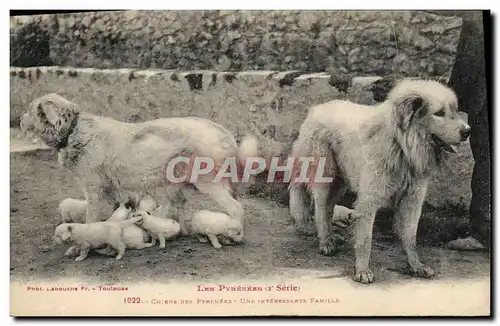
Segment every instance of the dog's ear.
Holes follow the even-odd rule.
[[[396,111],[396,116],[399,127],[403,130],[407,130],[411,124],[413,119],[417,118],[421,118],[427,114],[427,104],[425,100],[421,96],[415,95],[409,95],[395,101]]]
[[[48,94],[36,99],[31,106],[35,109],[39,127],[37,128],[40,133],[41,138],[50,146],[57,146],[62,140],[66,139],[71,128],[73,121],[78,114],[78,109],[77,105],[56,94]]]

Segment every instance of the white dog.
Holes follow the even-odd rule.
[[[172,219],[166,219],[157,217],[153,215],[147,211],[143,211],[132,214],[133,218],[141,218],[136,224],[145,230],[152,238],[153,246],[158,238],[159,242],[159,248],[165,248],[166,244],[166,240],[172,239],[180,234],[181,229],[180,224],[176,221]]]
[[[59,211],[61,215],[63,223],[85,223],[86,212],[87,208],[87,200],[81,200],[70,198],[65,198],[59,205]]]
[[[210,211],[211,210],[201,210],[193,214],[191,222],[192,233],[197,237],[200,242],[207,242],[207,238],[215,248],[221,248],[222,246],[218,240],[218,236],[222,237],[224,244],[229,244],[223,240],[229,240],[235,243],[242,243],[244,235],[243,228],[241,221],[223,213]]]
[[[431,278],[435,272],[420,261],[416,248],[417,227],[431,174],[439,168],[447,152],[455,152],[457,146],[469,137],[472,128],[459,116],[456,94],[448,87],[436,81],[403,79],[389,92],[386,101],[375,106],[368,106],[340,100],[333,101],[312,107],[300,129],[300,134],[294,144],[292,157],[305,157],[326,158],[325,176],[332,178],[331,183],[307,184],[296,182],[290,183],[290,210],[298,228],[304,227],[310,215],[307,197],[312,197],[314,204],[314,216],[319,244],[319,251],[324,255],[333,255],[336,250],[336,238],[332,236],[330,218],[333,208],[339,200],[343,190],[349,189],[357,194],[354,217],[356,222],[355,253],[356,258],[354,280],[363,283],[374,282],[374,276],[369,266],[372,242],[373,223],[378,210],[388,206],[395,210],[395,230],[401,241],[411,273],[419,277]]]
[[[158,207],[156,200],[150,195],[145,195],[140,201],[138,208],[135,210],[140,211],[146,211],[150,212],[154,210]]]
[[[132,211],[131,207],[124,203],[120,203],[118,208],[116,209],[108,220],[109,221],[123,221],[129,218],[130,215]]]
[[[244,213],[242,205],[234,197],[235,184],[228,180],[221,182],[210,182],[214,176],[206,173],[196,180],[186,180],[173,186],[166,179],[172,160],[178,157],[202,157],[211,158],[214,163],[214,168],[220,168],[227,157],[234,158],[239,168],[243,168],[247,157],[258,155],[255,138],[250,136],[243,139],[239,147],[233,135],[221,125],[206,119],[195,117],[180,117],[159,119],[138,123],[126,123],[80,111],[78,105],[56,94],[47,94],[32,101],[29,105],[28,111],[21,117],[20,126],[23,131],[39,137],[49,146],[58,150],[58,162],[71,171],[82,188],[88,202],[86,218],[87,223],[98,221],[98,217],[110,214],[109,205],[113,202],[125,202],[132,200],[137,204],[146,193],[154,193],[160,190],[167,193],[167,197],[172,198],[169,206],[184,205],[182,190],[182,185],[191,184],[202,193],[206,194],[219,204],[232,217],[243,218]],[[174,171],[183,172],[176,165]]]
[[[81,261],[87,257],[90,249],[97,248],[108,245],[117,250],[116,260],[119,260],[123,258],[125,252],[126,246],[122,239],[123,233],[123,228],[134,223],[140,222],[141,218],[137,218],[119,222],[111,221],[87,223],[86,224],[78,223],[64,223],[57,226],[55,232],[53,239],[55,243],[59,244],[70,241],[76,243],[76,248],[72,247],[66,252],[66,256],[70,252],[79,251],[80,255],[74,261]]]

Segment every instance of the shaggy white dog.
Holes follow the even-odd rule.
[[[242,243],[244,235],[242,223],[241,221],[223,213],[210,211],[211,210],[200,210],[193,214],[191,222],[191,230],[200,242],[207,242],[207,238],[215,248],[221,248],[222,246],[217,238],[222,236],[222,241],[228,244],[227,240],[233,241],[235,243]]]
[[[81,112],[78,105],[56,94],[48,94],[32,100],[26,113],[21,117],[20,126],[23,131],[39,137],[49,146],[58,150],[58,163],[71,171],[82,188],[88,202],[86,218],[87,222],[97,222],[99,217],[111,214],[110,205],[115,202],[127,202],[132,199],[137,205],[144,194],[152,194],[154,198],[158,198],[157,192],[166,193],[173,212],[181,212],[186,200],[182,191],[183,185],[192,184],[197,190],[213,199],[232,217],[243,218],[244,213],[242,205],[234,197],[235,184],[230,180],[211,182],[215,176],[206,173],[196,180],[188,180],[172,185],[172,181],[167,179],[172,160],[179,157],[202,157],[209,158],[214,162],[215,168],[220,168],[227,158],[235,158],[238,170],[244,168],[244,164],[248,156],[257,156],[256,142],[254,137],[248,136],[243,139],[239,147],[233,135],[221,125],[206,119],[197,117],[181,117],[165,118],[137,123],[127,123],[104,117]]]
[[[62,218],[62,223],[85,223],[86,218],[87,202],[86,200],[81,200],[70,198],[66,198],[60,203],[58,208]]]
[[[157,217],[153,215],[147,211],[143,211],[132,214],[133,218],[141,218],[136,224],[145,230],[152,238],[153,246],[158,238],[159,242],[159,248],[165,248],[166,244],[166,240],[169,240],[179,235],[181,230],[180,224],[176,221],[172,219],[166,219]]]
[[[72,247],[65,253],[68,254],[72,250],[80,251],[80,255],[74,261],[80,261],[86,258],[90,249],[97,248],[108,245],[117,250],[116,260],[119,260],[123,258],[126,249],[126,245],[122,240],[124,226],[125,227],[141,221],[141,217],[119,222],[114,221],[96,222],[83,224],[81,223],[64,223],[57,226],[55,232],[53,239],[56,244],[61,244],[67,242],[71,242],[76,243],[76,248]]]
[[[373,225],[378,210],[388,206],[395,210],[394,228],[401,241],[411,273],[416,276],[428,278],[434,276],[434,271],[420,261],[416,248],[417,227],[431,174],[438,169],[447,152],[454,152],[457,146],[470,136],[470,127],[459,115],[456,95],[450,88],[436,81],[403,79],[389,92],[386,101],[375,106],[368,106],[340,100],[333,101],[312,107],[300,129],[299,137],[295,140],[292,157],[326,158],[325,176],[333,178],[331,183],[305,184],[297,181],[290,184],[290,210],[298,228],[304,228],[310,216],[308,196],[314,201],[314,216],[319,244],[319,251],[324,255],[334,255],[337,243],[331,231],[330,216],[344,189],[348,189],[358,194],[353,216],[356,222],[355,249],[356,258],[354,280],[363,283],[371,283],[375,279],[369,266],[371,250]]]

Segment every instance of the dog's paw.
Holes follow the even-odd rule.
[[[79,257],[76,257],[74,261],[77,262],[83,261],[85,258],[86,257],[77,256]]]
[[[320,244],[319,247],[319,253],[325,256],[332,256],[337,252],[337,248],[334,243],[333,243],[329,241],[328,242]]]
[[[221,247],[223,246],[219,243],[217,244],[213,244],[213,247],[217,249],[223,248]]]
[[[339,234],[331,234],[326,242],[320,242],[319,251],[322,255],[329,256],[331,256],[338,252],[339,247],[343,245],[346,241],[345,237]]]
[[[78,251],[76,247],[74,246],[73,246],[68,249],[67,250],[64,254],[64,256],[74,256],[78,254]]]
[[[302,236],[315,236],[317,232],[316,231],[316,230],[310,227],[296,227],[296,229],[295,230],[297,235]]]
[[[356,282],[364,284],[369,284],[374,282],[374,276],[373,272],[369,269],[361,271],[358,272],[358,270],[353,277],[353,280]]]
[[[431,278],[435,276],[435,273],[433,269],[427,266],[420,266],[422,267],[414,268],[410,268],[410,271],[411,275],[422,278]]]
[[[197,235],[196,237],[199,242],[202,243],[207,243],[209,241],[207,237],[203,236],[199,236]]]

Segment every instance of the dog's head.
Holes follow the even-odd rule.
[[[49,146],[59,148],[65,146],[68,137],[75,125],[79,110],[77,105],[56,94],[52,93],[35,99],[29,104],[28,111],[23,114],[20,121],[20,127],[23,132],[32,134],[40,138]]]
[[[243,230],[241,226],[229,226],[221,236],[226,240],[231,243],[239,243],[243,242],[244,234]]]
[[[130,218],[133,219],[137,218],[141,218],[139,221],[134,224],[141,225],[142,225],[145,217],[146,219],[147,217],[153,215],[148,211],[136,211],[132,213],[131,212]]]
[[[53,242],[56,244],[60,244],[65,243],[71,240],[72,236],[73,226],[68,223],[64,223],[57,226],[53,237]]]
[[[394,104],[396,120],[400,129],[405,132],[413,128],[422,136],[427,138],[434,146],[450,152],[456,152],[455,146],[466,140],[470,136],[471,130],[470,126],[462,118],[458,113],[458,104],[456,94],[448,87],[437,81],[425,80],[413,80],[407,79],[400,82],[392,89],[388,95],[388,100]]]

